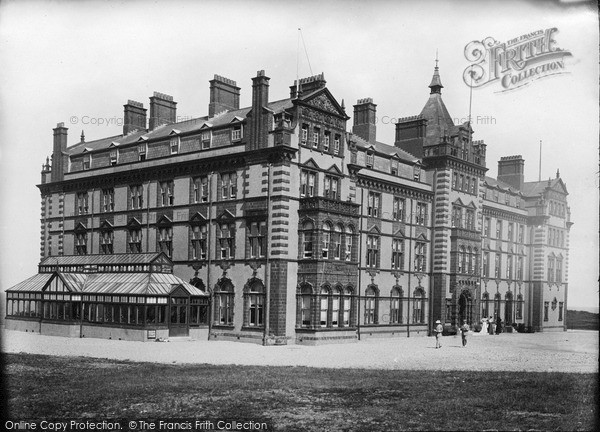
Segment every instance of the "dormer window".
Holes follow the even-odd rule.
[[[171,155],[180,153],[179,152],[179,147],[180,141],[179,136],[174,136],[176,137],[172,137],[170,141],[170,151]]]
[[[414,168],[413,173],[413,177],[414,181],[420,181],[421,169],[419,165],[415,165]]]
[[[366,154],[366,165],[367,167],[372,168],[374,164],[374,153],[371,151],[367,151]]]
[[[118,162],[118,149],[114,148],[113,147],[110,151],[110,164],[113,166],[117,164]]]
[[[243,135],[242,130],[242,126],[240,125],[236,126],[234,126],[231,132],[231,138],[232,142],[239,141],[242,139]]]
[[[84,170],[88,170],[91,168],[91,164],[92,160],[91,154],[88,153],[83,156],[83,168]]]
[[[211,145],[211,131],[209,130],[204,130],[206,131],[202,131],[201,135],[202,149],[209,149]]]
[[[143,161],[146,160],[147,150],[147,143],[143,142],[138,144],[138,153],[139,161]]]
[[[398,161],[392,158],[391,163],[390,171],[392,175],[397,176],[398,174]]]

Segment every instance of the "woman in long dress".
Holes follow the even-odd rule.
[[[485,335],[489,334],[488,333],[488,322],[487,318],[482,318],[481,323],[482,321],[482,327],[480,333],[480,334]]]

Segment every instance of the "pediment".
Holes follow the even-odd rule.
[[[232,123],[238,123],[243,121],[244,120],[243,118],[238,116],[234,116],[234,118],[229,122]]]
[[[172,225],[172,220],[167,216],[166,215],[162,215],[157,221],[156,225],[161,226]]]
[[[190,293],[182,286],[184,285],[178,285],[174,284],[171,289],[170,293],[169,293],[171,297],[189,297]]]
[[[129,228],[139,228],[141,227],[141,223],[140,222],[137,218],[133,217],[128,221],[127,226]]]
[[[396,230],[393,234],[394,237],[406,238],[403,227],[402,229],[401,227],[400,229]]]
[[[75,226],[74,231],[77,232],[83,232],[87,231],[87,227],[81,222],[80,222]]]
[[[121,144],[115,141],[114,141],[110,143],[109,148],[117,147]]]
[[[328,167],[327,171],[335,174],[342,175],[342,171],[337,167],[338,166],[334,164],[329,168]]]
[[[344,111],[339,103],[335,99],[326,87],[308,95],[305,99],[301,98],[304,103],[325,112],[333,114],[345,118],[347,117]]]
[[[144,142],[148,141],[148,137],[142,135],[142,136],[139,137],[137,141],[138,143],[140,142]]]
[[[199,212],[197,212],[191,216],[189,220],[190,222],[195,223],[204,223],[208,220],[207,219],[204,215]]]
[[[229,210],[225,209],[221,214],[216,217],[216,220],[228,220],[235,219],[235,216]]]
[[[180,135],[181,133],[181,131],[177,129],[172,129],[170,133],[168,134],[171,135]]]
[[[381,232],[379,228],[377,226],[373,225],[366,231],[369,233],[376,234],[380,234]]]
[[[422,233],[420,234],[415,238],[418,240],[428,240],[424,233]]]
[[[308,159],[303,165],[303,167],[307,168],[311,168],[317,170],[321,169],[320,168],[313,158]]]
[[[113,229],[113,225],[107,220],[103,220],[100,224],[100,230],[111,230]]]

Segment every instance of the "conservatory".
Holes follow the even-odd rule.
[[[81,256],[54,256],[45,258],[39,265],[39,273],[7,290],[6,295],[6,328],[52,335],[147,341],[175,337],[208,338],[208,318],[209,296],[198,288],[172,274],[173,264],[163,252],[140,254],[87,255]]]

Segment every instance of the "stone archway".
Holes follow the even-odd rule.
[[[473,324],[473,298],[469,290],[464,289],[461,293],[458,300],[459,318],[458,326],[462,325],[463,321],[466,320],[469,325]]]

